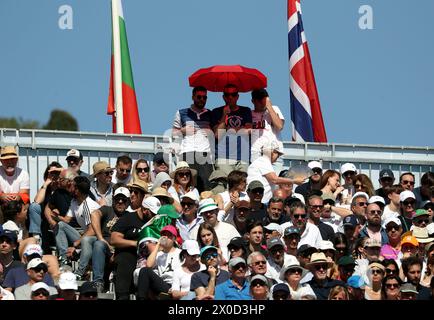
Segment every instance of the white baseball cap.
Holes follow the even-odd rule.
[[[336,251],[332,242],[327,240],[321,240],[320,243],[319,250],[332,250]]]
[[[186,250],[189,255],[200,255],[200,250],[198,242],[195,240],[187,239],[189,240],[185,240],[182,245],[182,250]]]
[[[75,149],[72,149],[68,151],[67,154],[67,158],[70,157],[81,158],[81,155],[79,151]]]
[[[78,290],[78,286],[75,273],[69,272],[63,272],[65,273],[61,273],[58,284],[59,288],[63,290]]]
[[[369,197],[368,204],[377,203],[381,203],[384,207],[386,204],[384,198],[380,196],[372,196],[370,199]]]
[[[406,190],[400,193],[400,202],[404,202],[405,200],[409,198],[416,199],[415,195],[412,191]]]
[[[270,223],[267,225],[263,227],[266,229],[272,231],[277,231],[281,234],[283,234],[281,228],[281,226],[279,224],[275,223]]]
[[[199,198],[197,194],[198,193],[196,193],[192,191],[189,192],[181,196],[181,201],[184,198],[188,198],[198,203],[199,202]]]
[[[292,198],[296,198],[300,200],[304,205],[305,203],[305,199],[303,195],[302,194],[293,192],[291,196]]]
[[[45,265],[47,268],[47,265],[42,259],[38,258],[34,258],[29,262],[28,262],[27,266],[27,270],[34,268],[40,265],[41,264]]]
[[[37,254],[42,257],[43,255],[43,251],[40,245],[36,244],[28,244],[25,249],[24,254],[24,256],[28,256],[33,254]]]
[[[318,161],[310,161],[308,164],[308,166],[310,169],[319,168],[322,170],[323,168],[322,169],[322,164]]]
[[[352,163],[346,163],[341,166],[341,170],[340,170],[342,174],[343,174],[348,171],[352,171],[357,173],[357,169],[355,165]]]
[[[161,203],[159,199],[153,196],[151,196],[143,199],[142,205],[144,208],[149,209],[152,213],[157,214],[157,213],[161,206]]]
[[[204,199],[199,202],[199,206],[198,211],[199,215],[201,215],[206,212],[216,210],[214,209],[218,209],[218,207],[212,198],[206,198],[208,199]]]
[[[38,282],[34,283],[31,287],[31,292],[34,292],[38,290],[43,289],[49,292],[50,292],[49,287],[46,283],[42,282]]]
[[[403,225],[402,224],[400,220],[398,220],[400,219],[394,216],[389,216],[391,217],[386,218],[383,223],[382,226],[384,228],[386,228],[387,225],[392,222],[398,225],[399,226]]]
[[[130,198],[130,191],[125,187],[120,187],[116,189],[113,196],[114,197],[120,194],[121,194],[127,197],[128,198]]]

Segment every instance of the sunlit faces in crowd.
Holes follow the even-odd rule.
[[[402,187],[406,190],[412,191],[414,190],[415,182],[415,177],[412,173],[408,172],[401,174],[400,179],[400,183]]]

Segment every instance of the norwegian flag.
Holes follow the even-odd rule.
[[[326,134],[316,85],[308,46],[305,36],[301,15],[301,9],[300,0],[288,0],[288,41],[289,57],[290,79],[290,97],[292,130],[292,140],[299,142],[327,142]]]

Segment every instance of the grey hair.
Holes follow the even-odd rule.
[[[253,252],[248,256],[247,261],[247,265],[251,265],[253,258],[255,258],[257,256],[263,256],[265,258],[264,254],[259,251],[255,251]]]

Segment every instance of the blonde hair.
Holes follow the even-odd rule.
[[[338,285],[334,287],[330,290],[330,292],[328,298],[328,300],[332,300],[335,296],[342,292],[343,292],[345,296],[345,300],[350,300],[349,294],[348,291],[345,287]]]

